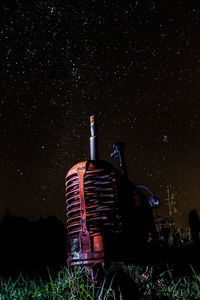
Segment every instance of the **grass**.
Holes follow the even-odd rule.
[[[100,286],[96,286],[90,279],[84,268],[78,267],[73,270],[69,267],[63,269],[56,273],[51,273],[49,269],[47,269],[48,275],[48,280],[43,280],[42,278],[38,278],[30,279],[20,274],[18,278],[14,280],[10,277],[6,279],[1,278],[0,287],[0,300],[19,299],[53,299],[78,299],[82,300],[87,299],[97,299],[96,296],[98,293],[98,299],[106,300],[108,297],[112,297],[112,293],[111,286],[104,290],[105,280]]]
[[[122,294],[118,292],[119,298],[116,298],[116,287],[113,289],[113,278],[108,284],[105,278],[100,284],[94,284],[90,279],[84,268],[78,267],[74,269],[67,267],[56,273],[50,272],[49,268],[46,270],[49,279],[44,280],[40,278],[35,278],[31,279],[20,274],[18,278],[14,280],[10,277],[6,280],[1,278],[0,297],[1,300],[17,299],[64,299],[68,300],[77,299],[83,300],[87,299],[91,300],[96,299],[100,300],[115,299],[123,299]],[[166,267],[166,271],[158,272],[155,276],[155,270],[157,266],[149,265],[151,266],[130,265],[126,266],[122,266],[124,272],[130,276],[137,288],[140,295],[138,299],[200,299],[200,276],[191,265],[191,274],[187,276],[183,276],[176,278],[173,274],[173,270]],[[121,289],[117,286],[117,290]]]
[[[142,273],[138,281],[138,284],[141,295],[140,299],[196,299],[200,299],[200,276],[197,274],[192,266],[191,267],[193,274],[186,276],[173,277],[173,270],[167,270],[160,273],[154,276],[154,266],[148,266]]]

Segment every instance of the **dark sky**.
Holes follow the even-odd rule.
[[[66,173],[74,164],[89,158],[89,116],[94,113],[97,119],[100,157],[117,166],[118,162],[110,157],[113,143],[120,140],[125,142],[129,178],[136,184],[148,185],[161,200],[160,212],[166,216],[168,212],[166,201],[168,186],[174,196],[176,209],[175,217],[178,225],[187,225],[188,214],[191,209],[200,210],[200,160],[199,156],[200,146],[200,10],[193,5],[193,1],[158,0],[134,1],[121,0],[113,1],[62,0],[36,1],[7,0],[2,2],[3,14],[1,21],[1,73],[0,124],[1,132],[0,153],[1,157],[0,180],[1,195],[0,202],[0,216],[9,210],[13,214],[33,219],[53,215],[65,220],[65,203],[64,178]]]

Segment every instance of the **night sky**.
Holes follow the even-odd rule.
[[[200,100],[200,10],[190,1],[150,0],[143,1],[63,0],[35,1],[7,0],[0,3],[3,10],[1,21],[1,69],[0,126],[1,130],[0,153],[0,186],[1,190],[0,203],[0,217],[7,212],[33,220],[53,215],[65,222],[65,193],[64,178],[66,173],[74,164],[89,158],[89,118],[92,113],[97,118],[100,158],[108,161],[118,168],[118,161],[110,157],[112,146],[116,141],[125,141],[125,154],[130,180],[136,184],[148,185],[161,201],[160,214],[167,216],[168,212],[166,202],[168,186],[174,195],[176,210],[175,217],[178,225],[188,226],[188,212],[194,208],[200,213]]]

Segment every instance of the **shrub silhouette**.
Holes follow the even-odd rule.
[[[45,219],[43,218],[33,222],[25,218],[7,214],[0,223],[0,237],[1,243],[0,268],[1,272],[7,272],[25,270],[29,271],[37,268],[38,267],[45,266],[58,267],[66,264],[66,236],[64,224],[55,216],[50,216]]]

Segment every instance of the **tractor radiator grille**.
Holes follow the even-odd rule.
[[[88,229],[91,235],[96,234],[100,232],[117,231],[119,230],[119,220],[117,202],[117,181],[115,173],[106,174],[105,170],[95,170],[87,171],[84,178],[85,195],[86,209],[87,223]]]
[[[117,172],[106,163],[101,161],[97,163],[90,161],[86,161],[76,165],[67,173],[66,180],[66,203],[68,247],[68,259],[71,265],[84,264],[103,263],[105,254],[105,240],[114,241],[116,236],[121,232],[121,219],[119,211],[119,203],[118,188],[119,188]]]
[[[81,230],[81,216],[80,212],[81,212],[80,202],[79,183],[79,179],[78,174],[74,173],[67,178],[66,183],[66,188],[67,194],[66,194],[67,214],[67,230],[69,235],[78,234]]]
[[[113,172],[109,174],[102,169],[97,169],[93,170],[89,170],[85,173],[84,178],[84,193],[86,212],[86,216],[87,228],[91,236],[103,231],[109,232],[113,231],[115,232],[120,230],[120,218],[117,204],[118,200],[117,181],[116,174]],[[81,232],[81,207],[80,198],[79,181],[79,177],[77,173],[73,173],[73,174],[67,177],[66,183],[66,187],[67,195],[66,193],[67,215],[67,227],[68,235],[75,235]]]

